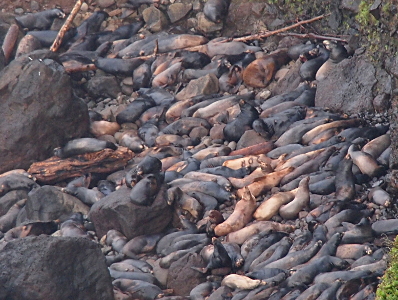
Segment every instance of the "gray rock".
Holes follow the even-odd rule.
[[[398,78],[398,57],[394,56],[395,57],[387,57],[385,61],[385,66],[386,70],[396,78]]]
[[[391,95],[389,94],[384,93],[377,95],[373,100],[373,106],[376,111],[379,112],[387,111],[390,107]]]
[[[0,298],[9,300],[26,299],[36,300],[49,299],[65,300],[70,299],[80,300],[99,299],[114,299],[110,276],[105,261],[104,257],[96,243],[84,238],[42,236],[36,237],[28,237],[11,241],[2,250],[0,256],[0,262],[2,266],[2,271],[0,275]]]
[[[374,86],[377,82],[376,75],[376,71],[373,65],[360,56],[355,56],[351,59],[346,59],[338,64],[333,65],[326,78],[318,82],[315,101],[315,106],[328,107],[337,111],[351,114],[368,111],[373,111],[373,106],[372,104],[374,96],[372,91]]]
[[[106,8],[112,6],[114,3],[115,5],[115,0],[99,0],[98,2],[98,6],[102,8]]]
[[[30,6],[31,10],[34,11],[39,11],[40,7],[39,3],[37,1],[33,0],[32,0]]]
[[[205,95],[213,94],[218,92],[219,90],[219,82],[217,77],[213,74],[209,74],[194,80],[191,80],[185,88],[175,96],[177,100],[182,100],[190,98],[195,96],[204,94]]]
[[[0,138],[2,145],[0,152],[2,159],[0,165],[0,173],[13,169],[19,168],[28,169],[32,162],[43,160],[51,156],[54,148],[63,145],[69,140],[83,136],[88,132],[89,122],[87,106],[80,100],[76,99],[73,95],[70,77],[66,74],[62,66],[48,57],[48,51],[36,51],[29,54],[32,60],[26,56],[22,56],[14,60],[0,72],[0,92],[2,100],[0,104]]]
[[[241,137],[237,144],[237,145],[236,149],[240,149],[254,145],[268,141],[262,137],[256,132],[253,130],[246,130],[244,134]]]
[[[167,280],[167,288],[173,289],[175,295],[182,296],[188,296],[191,290],[199,284],[206,281],[205,277],[206,275],[192,269],[191,267],[195,267],[199,268],[207,266],[206,265],[203,259],[199,254],[195,253],[189,253],[178,260],[172,263],[169,269]]]
[[[148,29],[153,32],[159,32],[166,28],[168,24],[168,20],[162,11],[153,6],[149,7],[143,11],[142,15]]]
[[[125,186],[103,198],[92,206],[89,213],[89,218],[93,223],[96,230],[97,236],[101,237],[107,233],[111,229],[117,230],[124,234],[129,240],[139,235],[161,233],[171,221],[172,215],[171,207],[167,204],[166,197],[166,186],[162,187],[156,198],[151,206],[140,206],[133,203],[130,199],[130,194],[131,190]]]
[[[86,86],[89,94],[94,97],[100,97],[105,98],[107,97],[116,98],[121,91],[121,90],[120,86],[117,80],[114,76],[95,76],[89,80]]]
[[[80,200],[73,196],[62,192],[60,189],[53,186],[43,186],[34,190],[29,193],[28,200],[24,208],[18,216],[17,225],[18,225],[28,220],[52,221],[58,219],[64,220],[74,213],[79,212],[84,214],[88,214],[89,210],[88,206],[82,203]]]
[[[218,23],[215,23],[207,19],[204,15],[204,13],[199,13],[197,14],[198,24],[198,30],[203,32],[206,33],[211,33],[222,30],[223,26],[223,24],[222,22]]]
[[[4,68],[6,64],[5,63],[5,58],[4,53],[2,49],[0,49],[0,71]]]
[[[192,3],[173,3],[175,4],[171,4],[168,8],[168,15],[171,23],[174,23],[180,20],[186,16],[192,9]]]
[[[361,0],[342,0],[341,3],[341,8],[351,11],[355,13],[358,13],[359,11],[359,6],[361,2]]]

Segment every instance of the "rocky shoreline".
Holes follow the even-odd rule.
[[[3,146],[0,182],[0,229],[2,234],[0,257],[4,270],[0,276],[0,298],[11,299],[375,299],[376,287],[387,266],[388,239],[397,235],[394,181],[390,168],[391,140],[388,114],[393,79],[386,71],[376,70],[363,54],[364,49],[343,48],[341,43],[303,40],[294,37],[278,36],[243,43],[228,39],[218,39],[228,22],[216,15],[209,5],[219,5],[225,1],[166,2],[132,0],[124,3],[111,1],[84,4],[58,55],[47,50],[64,20],[57,9],[43,17],[54,20],[47,29],[22,15],[1,24],[4,34],[0,63],[0,82]],[[272,5],[255,3],[249,10],[272,11]]]

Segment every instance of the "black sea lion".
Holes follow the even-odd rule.
[[[35,30],[33,29],[44,30],[48,30],[51,26],[55,18],[59,18],[61,19],[65,17],[65,13],[60,9],[57,8],[43,11],[35,13],[32,13],[21,16],[16,17],[15,19],[18,25],[29,30]]]
[[[132,189],[130,193],[130,198],[132,202],[138,205],[150,206],[153,202],[159,191],[164,180],[164,173],[158,173],[156,174],[148,174],[135,185]]]
[[[100,151],[106,148],[109,148],[113,150],[117,150],[117,146],[114,143],[106,141],[99,140],[94,138],[80,138],[69,141],[64,147],[54,149],[54,155],[62,158],[66,158],[77,155],[82,154]]]

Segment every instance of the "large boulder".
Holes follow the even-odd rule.
[[[329,70],[325,79],[318,81],[315,102],[316,106],[327,107],[340,112],[351,114],[362,112],[374,111],[373,102],[373,89],[377,82],[376,75],[376,68],[363,57],[355,54],[351,59],[346,59],[335,65]]]
[[[2,142],[0,148],[0,155],[2,159],[0,165],[0,173],[17,168],[27,169],[32,162],[50,157],[54,148],[63,145],[69,140],[85,135],[88,131],[89,127],[88,109],[85,103],[75,98],[73,94],[70,78],[61,65],[51,58],[53,56],[46,51],[39,50],[18,58],[13,61],[0,72],[0,138]]]
[[[36,189],[29,193],[28,199],[24,207],[19,214],[17,220],[17,225],[27,221],[50,221],[58,219],[65,220],[74,213],[80,212],[87,215],[90,208],[74,196],[64,193],[59,188],[52,186],[46,185]]]
[[[0,254],[0,262],[2,269],[0,276],[0,299],[18,300],[23,299],[37,300],[50,299],[65,300],[114,299],[110,275],[106,265],[104,256],[97,244],[85,238],[42,236],[36,237],[29,237],[18,239],[8,242]]]
[[[167,188],[163,185],[156,198],[151,206],[143,206],[134,204],[130,199],[130,195],[131,189],[125,186],[119,189],[98,201],[91,208],[88,217],[93,222],[98,237],[105,235],[108,231],[112,229],[120,231],[129,239],[141,235],[148,235],[162,232],[170,222],[172,217],[172,212],[171,207],[167,204],[166,195]]]

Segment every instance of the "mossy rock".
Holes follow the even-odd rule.
[[[389,266],[382,278],[376,292],[376,300],[393,300],[398,299],[398,238],[397,236],[389,253],[390,259]]]

